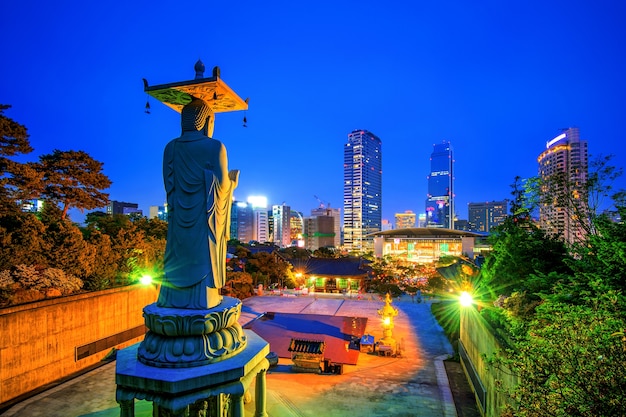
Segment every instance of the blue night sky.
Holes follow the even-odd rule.
[[[3,30],[0,103],[13,105],[5,114],[28,128],[35,152],[21,159],[32,160],[53,150],[83,150],[102,163],[113,184],[108,191],[112,200],[136,202],[147,216],[149,206],[163,204],[165,197],[161,174],[162,152],[167,142],[180,134],[179,114],[150,98],[151,114],[143,113],[148,96],[143,92],[142,77],[152,85],[194,79],[193,64],[201,58],[210,77],[211,67],[220,66],[222,79],[243,98],[250,97],[247,128],[242,127],[243,112],[217,114],[214,137],[226,143],[231,168],[242,170],[236,198],[243,201],[250,195],[267,195],[270,204],[287,204],[306,215],[319,204],[315,195],[332,207],[343,207],[343,147],[352,129],[367,129],[381,138],[383,154],[383,218],[392,220],[395,212],[423,212],[432,145],[449,139],[455,151],[456,213],[466,220],[468,202],[508,199],[513,178],[537,175],[537,157],[545,148],[545,143],[566,127],[578,126],[592,156],[615,154],[613,165],[626,166],[623,127],[626,117],[626,1],[406,1],[321,1],[313,2],[86,1],[34,2],[3,1],[0,6],[0,26]],[[614,186],[626,189],[624,177]]]

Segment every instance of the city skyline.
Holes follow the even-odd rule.
[[[537,157],[562,128],[580,127],[581,138],[588,141],[590,156],[614,154],[613,166],[626,167],[626,152],[616,145],[623,142],[621,124],[625,120],[626,60],[620,40],[626,38],[626,4],[619,2],[595,3],[558,1],[517,4],[448,2],[444,4],[400,4],[393,7],[370,2],[262,5],[251,2],[202,5],[182,0],[175,8],[160,4],[137,2],[102,5],[71,1],[58,5],[45,3],[35,8],[15,1],[0,4],[0,21],[9,35],[4,52],[8,63],[1,68],[0,103],[12,105],[4,114],[27,127],[35,152],[19,159],[28,162],[54,150],[83,150],[104,164],[104,172],[114,183],[108,191],[112,200],[137,203],[144,213],[166,200],[160,171],[164,144],[180,134],[180,115],[144,94],[142,77],[153,85],[193,79],[195,62],[201,58],[208,71],[219,65],[223,80],[243,98],[250,97],[249,111],[217,115],[215,136],[227,145],[230,167],[242,170],[235,196],[240,201],[251,195],[266,195],[270,204],[284,203],[305,214],[320,204],[316,197],[336,208],[343,208],[342,148],[346,135],[357,128],[374,132],[384,143],[382,218],[392,221],[395,213],[424,211],[431,146],[446,140],[455,147],[455,214],[465,220],[468,202],[497,201],[508,198],[514,177],[537,176]],[[189,16],[205,16],[206,20],[195,25]],[[144,113],[146,102],[150,102],[150,114]],[[623,177],[615,187],[625,189]]]

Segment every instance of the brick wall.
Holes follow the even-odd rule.
[[[142,308],[156,301],[158,290],[153,286],[136,285],[57,298],[0,309],[0,404],[89,367],[99,362],[115,348],[119,349],[141,341],[145,332]]]

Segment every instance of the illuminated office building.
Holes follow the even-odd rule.
[[[445,141],[440,144],[435,144],[430,160],[430,173],[428,176],[428,193],[425,208],[427,220],[427,227],[436,227],[441,228],[454,229],[454,210],[453,171],[453,152],[452,147],[449,141]]]
[[[478,232],[490,232],[495,227],[502,224],[506,218],[508,213],[508,201],[504,200],[505,201],[498,201],[475,203],[468,203],[468,215],[470,227],[470,230]]]
[[[395,213],[395,229],[415,228],[416,222],[416,214],[409,210],[408,210],[403,213]]]
[[[567,243],[573,243],[584,239],[584,231],[580,224],[587,217],[588,197],[585,188],[588,172],[588,146],[587,141],[581,140],[578,128],[564,129],[562,133],[546,143],[546,149],[538,156],[539,176],[542,180],[542,189],[549,193],[551,199],[542,199],[539,214],[540,227],[549,234],[562,237]],[[561,196],[567,196],[568,204],[563,204],[558,201]],[[565,181],[554,181],[559,176]]]
[[[283,204],[281,205],[272,205],[273,231],[273,242],[280,247],[288,247],[292,245],[291,232],[291,208]]]
[[[348,134],[348,140],[344,147],[344,247],[349,250],[362,251],[373,250],[373,237],[367,235],[381,230],[382,210],[382,144],[380,139],[372,133],[365,130],[356,130]]]
[[[325,216],[333,218],[333,223],[332,230],[333,236],[332,243],[329,245],[338,248],[341,246],[341,208],[322,207],[311,209],[311,217]]]

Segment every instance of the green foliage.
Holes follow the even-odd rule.
[[[331,247],[322,247],[317,249],[313,252],[313,256],[319,258],[336,258],[340,257],[338,252],[335,248]]]
[[[509,392],[512,401],[503,416],[623,416],[623,400],[626,396],[626,302],[624,298],[626,283],[626,225],[622,222],[615,222],[606,215],[596,215],[591,205],[581,209],[577,194],[568,194],[566,184],[560,182],[560,194],[546,199],[546,195],[541,196],[543,204],[552,201],[578,212],[572,212],[587,232],[584,241],[567,247],[564,243],[543,233],[525,217],[520,218],[516,213],[525,213],[522,203],[513,204],[516,210],[491,238],[493,251],[484,264],[481,276],[490,291],[492,303],[485,303],[481,314],[509,344],[511,349],[492,358],[492,365],[510,369],[519,379],[519,384]],[[590,182],[584,185],[583,192],[596,199],[608,192],[610,187],[602,183],[603,179],[614,179],[620,171],[607,166],[604,159],[595,166],[600,171],[590,173]],[[613,196],[618,213],[623,217],[626,213],[626,201],[622,192]],[[545,185],[538,182],[539,189],[545,190]],[[552,177],[552,181],[567,180]]]
[[[490,237],[492,252],[486,259],[481,272],[483,283],[490,289],[494,299],[502,294],[509,295],[514,292],[531,290],[535,293],[550,291],[552,287],[551,283],[540,280],[529,280],[532,275],[545,277],[549,273],[568,274],[570,270],[567,260],[571,258],[563,242],[553,237],[547,236],[545,232],[531,224],[519,223],[510,218]]]
[[[624,302],[614,294],[600,297],[590,305],[573,306],[568,304],[546,301],[536,309],[536,314],[529,324],[527,337],[516,345],[517,353],[512,353],[506,361],[507,366],[519,376],[519,384],[513,394],[514,402],[507,411],[507,415],[524,417],[545,416],[623,416],[623,400],[626,396],[626,345],[619,334],[626,328],[624,317]]]
[[[288,282],[285,281],[292,276],[292,268],[291,264],[285,261],[281,257],[265,252],[258,252],[255,254],[250,256],[246,263],[246,271],[257,277],[257,278],[262,277],[261,279],[266,286],[269,284],[275,284],[284,285]]]

